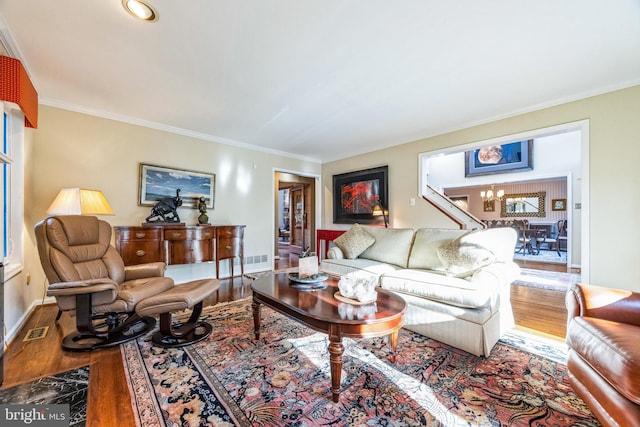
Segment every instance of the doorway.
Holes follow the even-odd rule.
[[[276,195],[275,212],[275,228],[274,257],[279,265],[295,266],[299,257],[309,255],[315,247],[316,223],[316,179],[291,173],[275,172],[275,188]]]
[[[562,202],[568,222],[564,244],[566,249],[567,261],[566,269],[581,271],[583,280],[588,281],[589,275],[589,229],[585,225],[589,223],[589,124],[588,120],[554,126],[467,144],[463,146],[428,152],[420,154],[420,181],[421,195],[429,199],[429,194],[426,190],[430,186],[441,191],[445,188],[466,187],[475,185],[484,187],[480,191],[491,189],[491,184],[500,185],[531,180],[545,180],[557,177],[566,177],[566,199]],[[465,152],[483,146],[500,144],[523,140],[534,140],[534,166],[532,170],[514,173],[490,174],[470,178],[465,175]],[[549,211],[553,210],[551,206],[552,198],[548,202]],[[473,202],[469,197],[469,204]]]

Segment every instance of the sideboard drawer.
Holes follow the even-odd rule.
[[[217,257],[220,259],[224,259],[239,256],[241,255],[241,242],[240,238],[225,238],[227,237],[218,239],[217,244]]]
[[[164,262],[161,243],[159,240],[153,241],[148,241],[122,241],[119,246],[119,251],[123,260],[126,265],[132,265],[153,262]]]
[[[210,240],[174,240],[168,246],[168,262],[170,265],[181,264],[187,264],[213,261],[213,247]]]
[[[124,240],[157,240],[161,238],[162,228],[158,227],[115,227],[116,232],[119,239]]]
[[[228,238],[241,237],[243,234],[244,227],[240,226],[216,226],[217,238]]]
[[[193,233],[185,228],[180,229],[164,229],[164,239],[173,241],[178,240],[178,241],[185,240],[194,240]]]
[[[154,262],[164,262],[164,254],[162,242],[162,227],[122,227],[118,226],[114,227],[116,247],[122,258],[125,265],[133,265]]]
[[[164,233],[164,239],[172,241],[187,240],[208,240],[214,238],[214,234],[213,227],[205,227],[199,226],[195,227],[165,228]]]

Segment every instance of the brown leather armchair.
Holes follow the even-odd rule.
[[[566,305],[568,310],[567,343],[569,351],[567,364],[570,382],[576,393],[583,399],[604,426],[640,426],[640,293],[582,284],[573,284],[566,294]]]
[[[122,259],[111,243],[111,225],[92,216],[69,215],[47,218],[34,226],[40,260],[49,283],[47,294],[56,298],[60,310],[67,311],[76,316],[76,330],[63,338],[62,347],[68,350],[89,350],[115,345],[142,335],[154,327],[157,321],[150,315],[160,315],[163,324],[158,343],[164,345],[182,345],[204,337],[212,330],[210,325],[196,322],[202,307],[202,300],[217,288],[218,283],[211,280],[202,280],[174,287],[174,280],[164,276],[165,264],[161,262],[129,266],[125,266]],[[171,328],[170,311],[187,308],[196,305],[196,309],[187,325],[175,330]]]

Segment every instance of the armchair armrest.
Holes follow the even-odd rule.
[[[154,262],[152,263],[141,264],[135,265],[125,266],[125,281],[133,280],[142,278],[155,277],[160,277],[164,275],[166,268],[166,264],[163,262]]]
[[[116,282],[108,278],[100,278],[98,279],[94,279],[79,281],[61,282],[50,284],[47,290],[47,296],[64,296],[95,293],[110,290],[116,290],[118,286]]]
[[[583,284],[573,284],[566,293],[565,301],[568,312],[568,323],[575,317],[592,317],[622,323],[640,326],[640,293],[629,291]]]

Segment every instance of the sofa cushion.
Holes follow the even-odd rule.
[[[375,243],[365,250],[359,257],[394,265],[406,268],[413,240],[414,233],[414,229],[383,228],[368,226],[363,226],[364,229],[375,238]]]
[[[457,238],[469,232],[468,230],[452,229],[441,229],[423,228],[416,231],[407,267],[409,268],[430,270],[439,271],[445,271],[445,268],[438,255],[437,250],[443,243]]]
[[[332,242],[339,248],[340,248],[346,258],[351,259],[355,259],[363,252],[375,242],[375,238],[370,234],[361,226],[359,224],[355,224],[347,231]]]
[[[470,276],[480,268],[490,264],[494,261],[495,257],[491,251],[479,245],[462,243],[461,239],[467,235],[463,235],[462,237],[454,240],[443,243],[437,250],[438,255],[445,268],[448,275],[462,278]]]
[[[339,276],[358,274],[360,273],[378,277],[385,273],[392,272],[400,268],[395,266],[363,258],[359,258],[355,259],[324,259],[321,261],[320,270],[332,276]]]
[[[404,294],[408,294],[449,305],[465,308],[494,307],[497,309],[499,283],[495,282],[488,282],[483,286],[479,286],[475,283],[465,279],[453,277],[438,273],[421,270],[405,269],[386,273],[380,277],[380,286],[385,289]]]
[[[460,244],[466,244],[477,245],[487,249],[493,253],[495,257],[495,261],[502,262],[509,262],[513,260],[517,234],[513,228],[509,227],[500,228],[480,229],[471,231],[460,238]]]

